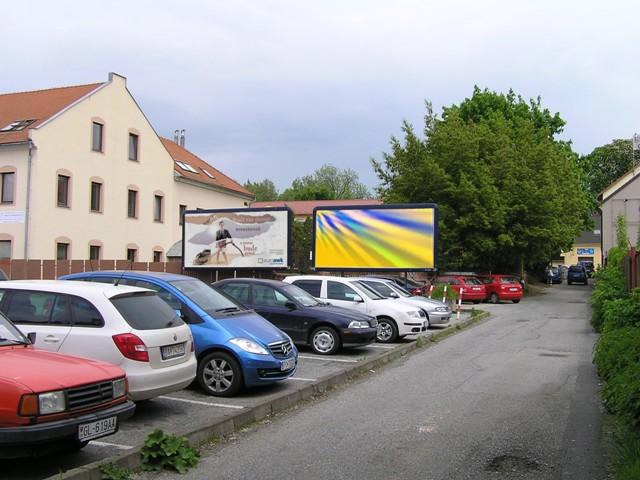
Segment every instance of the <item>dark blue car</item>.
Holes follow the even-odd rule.
[[[248,310],[229,297],[195,278],[175,274],[128,271],[124,272],[110,271],[101,271],[67,275],[59,278],[66,280],[76,280],[124,284],[155,290],[160,297],[174,309],[191,328],[198,362],[197,381],[206,393],[217,396],[232,396],[244,386],[248,387],[267,384],[286,379],[294,374],[297,367],[298,352],[290,338],[283,332],[252,310]]]
[[[588,278],[587,273],[585,269],[582,265],[578,264],[579,265],[573,265],[569,267],[567,274],[567,284],[570,285],[576,283],[580,283],[586,285],[588,284]]]

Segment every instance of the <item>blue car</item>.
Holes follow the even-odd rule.
[[[194,339],[196,355],[198,360],[197,380],[202,389],[210,395],[226,397],[234,395],[242,388],[268,384],[286,379],[294,374],[297,367],[298,351],[289,337],[283,332],[252,310],[248,310],[229,297],[197,279],[181,275],[155,272],[117,271],[102,271],[64,275],[60,279],[124,284],[154,290],[190,327]]]
[[[584,285],[588,285],[588,275],[583,265],[577,264],[578,265],[573,265],[569,267],[567,274],[567,284],[571,285],[575,283],[580,283]]]

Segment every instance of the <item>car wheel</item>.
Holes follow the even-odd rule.
[[[235,394],[239,391],[243,384],[241,368],[236,360],[231,355],[224,352],[212,352],[204,357],[199,363],[197,373],[197,379],[202,389],[209,395],[225,397],[231,396]]]
[[[428,313],[425,310],[426,319],[427,319],[426,323],[426,327],[427,329],[431,328],[431,326]]]
[[[336,353],[340,346],[340,340],[336,331],[330,327],[322,326],[313,331],[310,344],[315,353],[323,355],[330,355]]]
[[[490,303],[496,304],[499,303],[499,299],[498,295],[495,292],[491,293],[491,294],[489,299]]]
[[[390,343],[396,341],[398,337],[398,331],[397,327],[395,323],[392,319],[383,317],[378,319],[378,324],[376,338],[378,342],[383,343]]]
[[[519,303],[520,301],[520,299],[514,299],[511,301],[515,304]]]

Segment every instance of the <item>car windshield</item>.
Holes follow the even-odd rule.
[[[225,313],[236,312],[245,309],[237,303],[205,283],[197,279],[190,279],[186,280],[175,280],[170,282],[173,286],[185,295],[203,310],[210,315],[215,316]]]
[[[386,298],[384,297],[368,286],[362,282],[360,281],[352,281],[354,282],[350,282],[350,283],[358,288],[369,298],[373,300],[378,300]]]
[[[28,339],[0,312],[0,346],[10,345],[18,343],[21,344],[25,343],[29,343]]]
[[[322,304],[307,292],[301,288],[294,285],[287,285],[281,288],[286,294],[294,299],[301,304],[306,307],[310,307]]]
[[[514,277],[500,277],[500,283],[503,284],[514,284],[519,283],[518,279]]]
[[[409,291],[402,287],[396,284],[391,283],[387,283],[387,285],[388,285],[402,297],[412,297],[411,293]]]
[[[395,291],[392,287],[385,283],[374,281],[361,280],[361,283],[369,287],[382,296],[388,298],[390,298]]]

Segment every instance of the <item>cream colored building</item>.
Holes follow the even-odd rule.
[[[180,213],[182,209],[244,207],[254,196],[240,185],[176,143],[159,137],[127,89],[125,77],[112,73],[104,83],[0,95],[0,258],[29,259],[120,259],[133,258],[138,261],[165,261],[165,251],[181,238]]]

